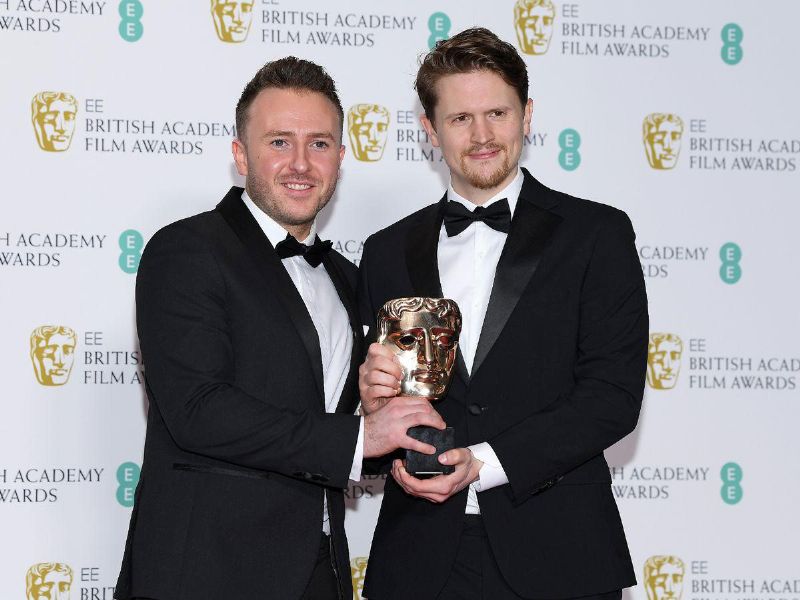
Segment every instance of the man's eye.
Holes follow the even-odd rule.
[[[320,149],[326,149],[330,146],[327,142],[323,141],[316,141],[312,144],[315,148]]]
[[[287,144],[286,140],[280,139],[276,139],[271,142],[271,145],[278,148],[282,148],[286,146]]]

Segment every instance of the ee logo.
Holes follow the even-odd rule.
[[[117,489],[116,496],[118,503],[124,507],[131,508],[134,503],[135,490],[140,477],[140,467],[135,463],[131,462],[127,462],[120,465],[117,471],[116,475],[119,485]]]
[[[740,280],[742,273],[740,263],[742,256],[741,248],[732,241],[723,245],[720,249],[720,258],[722,262],[719,273],[722,281],[728,284],[735,284]]]
[[[428,39],[428,48],[432,50],[436,43],[440,41],[448,38],[451,27],[451,21],[447,14],[440,12],[432,14],[429,18],[428,23],[428,27],[431,34]]]
[[[727,504],[732,505],[739,503],[743,495],[743,490],[740,484],[743,477],[743,472],[741,466],[734,462],[730,462],[723,465],[720,473],[723,484],[721,491],[722,500]]]
[[[743,31],[741,27],[734,23],[729,23],[722,28],[721,35],[723,43],[721,51],[722,61],[729,65],[736,65],[743,59],[743,50],[741,46],[741,42],[743,38]]]
[[[125,41],[132,42],[136,42],[142,37],[143,31],[143,26],[140,20],[143,14],[143,6],[140,0],[121,0],[119,7],[119,12],[121,19],[119,26],[119,34]]]
[[[573,171],[579,167],[581,160],[579,149],[581,142],[581,138],[578,132],[573,129],[565,129],[560,133],[558,141],[561,149],[558,159],[561,168],[567,171]]]
[[[131,229],[123,232],[119,238],[119,246],[122,252],[119,257],[119,266],[125,273],[132,274],[137,272],[144,243],[142,235],[136,230]]]

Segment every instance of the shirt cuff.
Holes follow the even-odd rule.
[[[479,444],[468,446],[475,458],[483,462],[483,465],[480,471],[478,480],[473,483],[476,492],[484,491],[508,483],[508,478],[494,450],[488,442],[484,442]]]
[[[352,464],[349,479],[356,482],[361,479],[364,448],[364,418],[361,416],[358,437]]]

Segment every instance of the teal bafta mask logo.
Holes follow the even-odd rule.
[[[140,0],[121,0],[119,7],[119,12],[121,19],[119,26],[119,33],[123,40],[130,42],[136,42],[143,36],[143,26],[141,22],[141,18],[143,14],[143,6]]]
[[[559,145],[561,150],[559,154],[558,161],[561,168],[567,171],[574,171],[579,167],[581,160],[579,149],[581,142],[580,134],[574,129],[564,129],[560,134],[558,139]]]
[[[734,284],[738,282],[742,275],[742,270],[740,264],[742,256],[741,248],[735,243],[730,242],[723,245],[720,249],[721,266],[719,271],[722,281],[728,284]]]
[[[743,51],[741,44],[743,37],[743,30],[737,23],[728,23],[722,28],[721,37],[723,44],[721,51],[721,57],[724,62],[729,65],[735,65],[742,61],[743,55]]]
[[[447,39],[451,28],[451,21],[448,15],[442,12],[436,12],[429,17],[428,24],[430,35],[428,39],[428,45],[429,49],[433,49],[437,42]]]
[[[720,474],[723,484],[720,491],[722,499],[726,504],[734,505],[740,502],[743,496],[743,490],[741,483],[743,476],[743,471],[740,465],[734,462],[730,462],[723,465]]]
[[[119,504],[128,508],[132,507],[134,503],[135,490],[139,480],[141,471],[138,464],[131,462],[127,462],[120,465],[117,470],[116,477],[119,485],[116,492],[116,498]]]
[[[123,232],[119,238],[119,246],[121,250],[118,263],[123,272],[133,274],[137,272],[144,243],[142,235],[136,230],[131,229]]]

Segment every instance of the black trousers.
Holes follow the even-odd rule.
[[[330,550],[330,539],[326,534],[321,534],[321,540],[316,564],[308,584],[300,600],[339,600],[338,584],[333,567]],[[144,598],[134,599],[135,600],[149,600]]]
[[[481,517],[477,515],[465,515],[462,533],[456,558],[451,572],[437,600],[525,600],[522,596],[517,595],[507,584],[498,567],[491,550]],[[575,600],[620,600],[622,593],[620,589],[607,593],[583,597]]]
[[[329,536],[322,534],[317,560],[309,582],[300,600],[338,600],[339,596],[338,584],[334,570],[330,549],[330,540]]]

